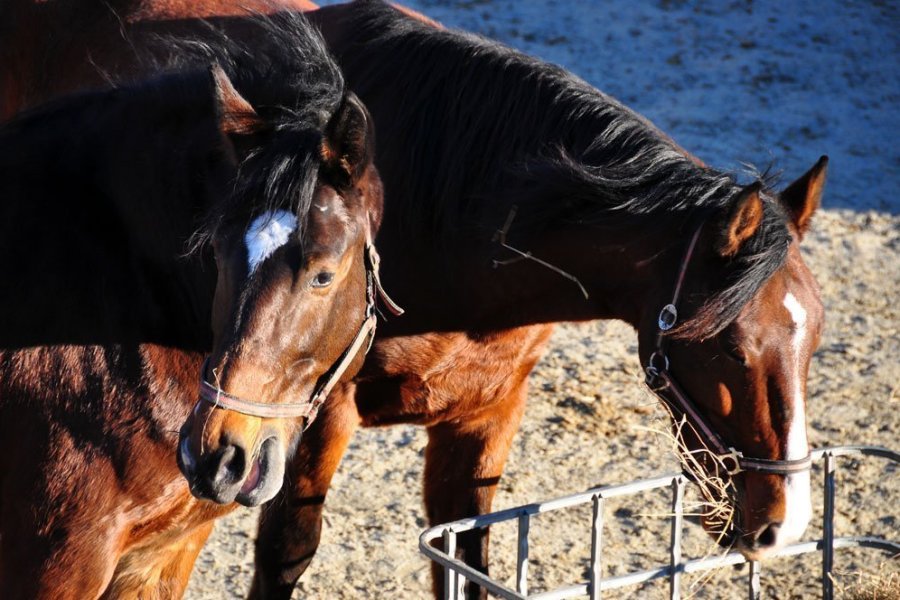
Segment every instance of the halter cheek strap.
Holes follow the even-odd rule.
[[[801,459],[781,460],[747,457],[733,447],[727,445],[679,384],[670,370],[671,363],[666,353],[669,339],[665,334],[674,327],[678,319],[677,306],[687,270],[702,229],[702,223],[694,232],[683,257],[671,302],[661,309],[658,319],[658,330],[655,350],[651,355],[645,368],[646,383],[652,392],[678,415],[683,416],[692,426],[699,437],[714,453],[729,475],[735,475],[743,471],[751,471],[785,475],[810,470],[812,462],[811,453]]]
[[[305,402],[273,404],[258,402],[241,398],[227,393],[207,380],[209,357],[205,360],[201,370],[199,398],[217,408],[235,411],[245,415],[263,418],[306,418],[304,429],[308,428],[316,417],[319,409],[335,386],[341,379],[364,345],[366,354],[371,347],[377,323],[376,297],[381,299],[388,311],[398,316],[404,312],[387,294],[381,285],[379,275],[380,258],[371,242],[367,241],[365,249],[366,287],[366,309],[364,319],[353,339],[335,364],[329,369],[327,379],[319,385],[309,400]]]

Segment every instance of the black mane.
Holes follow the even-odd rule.
[[[512,232],[523,237],[562,225],[578,224],[604,230],[628,228],[652,235],[654,228],[679,231],[685,240],[697,224],[727,210],[742,189],[731,175],[701,165],[644,118],[564,70],[479,36],[436,28],[407,17],[379,0],[358,1],[345,27],[352,37],[346,42],[350,50],[339,57],[347,77],[357,89],[391,89],[396,101],[390,109],[399,115],[390,130],[381,125],[378,138],[388,144],[395,163],[406,167],[402,175],[389,176],[389,163],[380,162],[389,203],[406,202],[401,208],[410,235],[441,240],[476,227],[482,238],[500,227],[513,204],[519,207]],[[762,228],[730,263],[725,280],[682,333],[694,337],[710,336],[725,327],[785,259],[789,237],[781,209],[769,197]]]

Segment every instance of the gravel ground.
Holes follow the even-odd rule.
[[[895,2],[793,2],[789,3],[610,0],[605,1],[419,0],[406,3],[448,25],[477,31],[564,66],[648,116],[683,145],[713,165],[732,170],[747,161],[763,167],[774,162],[790,181],[826,152],[832,159],[824,206],[804,244],[804,254],[820,284],[827,312],[827,330],[813,363],[809,383],[810,439],[814,446],[855,443],[900,447],[900,210],[897,137],[900,132],[900,10]],[[642,427],[665,428],[664,413],[640,387],[635,334],[619,322],[561,326],[532,377],[529,405],[494,505],[498,509],[572,493],[597,485],[629,482],[676,468],[665,441]],[[425,431],[410,427],[360,431],[349,449],[328,496],[326,521],[319,553],[296,591],[295,598],[424,598],[429,592],[428,563],[417,551],[417,536],[426,527],[420,493]],[[900,526],[900,471],[877,461],[842,461],[836,516],[838,533],[896,536]],[[663,495],[652,495],[608,505],[604,573],[613,574],[666,562],[668,526],[657,514],[667,511]],[[197,563],[187,598],[242,598],[250,582],[256,512],[243,509],[222,520]],[[531,588],[533,592],[584,579],[589,555],[589,508],[540,517],[532,523]],[[811,557],[778,561],[764,567],[764,598],[817,598],[818,561]],[[839,591],[869,573],[897,573],[900,563],[873,552],[839,552]],[[727,569],[689,590],[700,598],[743,598],[743,571]],[[515,549],[513,526],[493,530],[493,574],[513,580]],[[687,526],[686,552],[698,557],[711,549],[697,526]],[[622,598],[663,598],[667,587],[661,583],[610,594]]]

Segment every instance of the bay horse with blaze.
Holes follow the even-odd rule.
[[[386,209],[377,244],[385,259],[384,280],[408,313],[384,326],[353,388],[343,388],[325,404],[329,418],[311,428],[292,465],[284,499],[268,506],[261,519],[253,597],[285,598],[314,553],[320,535],[323,502],[332,475],[355,427],[413,423],[426,426],[425,503],[430,524],[487,513],[524,408],[528,375],[539,358],[555,322],[619,318],[637,329],[641,362],[648,367],[648,383],[689,426],[681,428],[685,444],[707,472],[734,482],[738,517],[726,534],[706,522],[712,535],[754,559],[762,559],[801,537],[811,516],[806,410],[806,374],[825,319],[818,288],[798,248],[821,199],[827,162],[824,157],[801,177],[777,193],[762,179],[745,185],[691,156],[642,117],[567,72],[480,37],[433,27],[377,1],[325,7],[310,14],[338,59],[350,86],[370,108],[379,133],[377,162],[385,187]],[[487,571],[487,532],[471,532],[458,539],[458,553],[470,564]],[[524,250],[575,277],[581,286],[509,249]],[[435,593],[442,590],[442,570],[434,568]],[[478,598],[484,591],[468,583],[467,595]]]
[[[176,598],[182,594],[195,559],[216,518],[236,506],[199,501],[189,492],[227,502],[260,503],[281,488],[286,459],[300,434],[284,419],[259,419],[242,446],[196,458],[188,439],[176,465],[179,429],[195,401],[203,356],[210,355],[206,379],[214,403],[253,389],[254,397],[305,399],[356,373],[373,328],[378,259],[370,244],[383,210],[380,181],[372,162],[372,123],[361,103],[345,89],[341,75],[319,38],[301,16],[255,17],[247,24],[272,45],[254,50],[209,29],[204,40],[179,40],[181,68],[126,87],[66,97],[19,115],[0,128],[1,274],[7,284],[0,291],[0,592],[5,599]],[[194,411],[214,432],[228,413],[205,403]],[[198,442],[220,448],[224,439],[211,433]],[[268,69],[291,76],[271,80]]]

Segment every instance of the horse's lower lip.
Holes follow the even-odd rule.
[[[253,462],[250,472],[247,477],[240,490],[240,494],[248,494],[257,488],[260,482],[262,469],[260,463],[261,458],[257,457]]]

